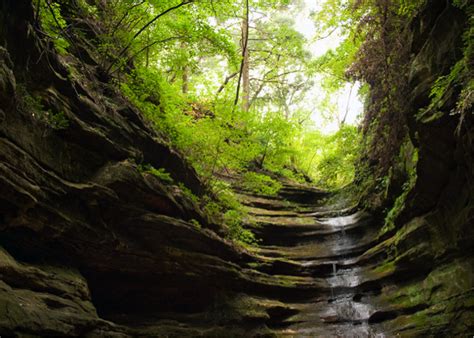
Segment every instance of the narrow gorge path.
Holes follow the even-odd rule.
[[[384,336],[377,325],[376,296],[380,291],[378,275],[374,273],[374,266],[371,260],[365,259],[364,252],[373,246],[376,240],[377,232],[373,219],[367,214],[348,207],[346,203],[326,203],[326,194],[316,190],[294,186],[286,186],[279,197],[240,195],[241,201],[247,206],[250,226],[260,240],[257,254],[267,259],[279,262],[277,271],[265,271],[274,274],[274,279],[294,283],[294,292],[275,294],[276,298],[287,305],[286,315],[282,314],[280,319],[275,321],[272,326],[276,334],[284,336],[332,336],[349,337]]]

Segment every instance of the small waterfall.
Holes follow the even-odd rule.
[[[337,263],[332,263],[333,277],[336,277],[337,273]],[[334,295],[334,291],[332,285],[331,288],[331,300],[334,300],[335,299]]]

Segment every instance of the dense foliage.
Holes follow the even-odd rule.
[[[346,116],[341,117],[332,96],[349,83],[345,71],[354,58],[358,44],[352,40],[354,35],[349,28],[340,29],[338,35],[346,37],[339,46],[316,58],[310,51],[311,42],[297,28],[292,13],[303,10],[303,1],[278,0],[222,1],[187,0],[66,1],[40,0],[36,7],[43,34],[48,37],[59,53],[75,52],[75,40],[82,35],[80,20],[67,14],[78,11],[90,22],[101,23],[96,27],[97,59],[104,77],[108,79],[143,112],[164,138],[184,154],[200,175],[209,190],[208,197],[201,197],[199,202],[210,215],[222,218],[228,225],[232,237],[247,242],[253,242],[252,236],[239,228],[244,213],[232,193],[226,177],[239,177],[241,188],[265,194],[276,194],[281,186],[276,178],[281,177],[302,182],[312,181],[322,188],[334,189],[349,184],[354,178],[354,163],[359,146],[358,129],[345,123]],[[330,134],[321,131],[312,118],[314,108],[307,102],[316,81],[321,86],[320,97],[312,101],[323,113],[324,119],[338,121],[340,130]],[[333,26],[344,27],[335,22],[333,16],[315,15],[319,37]],[[175,184],[161,168],[153,168],[144,163],[137,163],[139,171],[151,173],[169,184]],[[76,6],[75,11],[69,11],[70,6]]]
[[[395,220],[405,207],[405,201],[415,186],[417,174],[418,151],[417,145],[422,142],[417,134],[409,134],[408,125],[433,123],[449,115],[458,117],[456,132],[459,138],[463,130],[469,130],[467,121],[473,105],[473,20],[474,6],[468,1],[441,1],[436,4],[440,13],[449,9],[455,8],[460,16],[463,12],[468,19],[464,27],[459,27],[464,31],[462,45],[458,50],[451,50],[455,63],[450,69],[434,81],[431,91],[428,104],[418,102],[413,104],[410,85],[411,75],[416,67],[426,67],[427,59],[416,60],[413,50],[427,46],[417,46],[413,38],[417,17],[424,12],[432,10],[424,0],[411,1],[401,0],[375,0],[359,1],[327,0],[318,14],[323,30],[341,29],[347,31],[346,39],[335,52],[339,52],[339,59],[329,58],[323,65],[335,62],[341,64],[345,74],[366,84],[361,88],[368,93],[362,126],[360,153],[357,168],[357,182],[358,194],[363,197],[362,204],[369,208],[386,208],[386,230],[393,228]],[[420,103],[422,108],[418,111],[412,111],[412,107]],[[438,59],[435,64],[440,68],[444,61]],[[432,53],[435,54],[440,46],[432,46]],[[472,142],[469,137],[465,141],[472,149]],[[455,109],[446,109],[452,104],[453,97]],[[419,23],[422,30],[426,23]]]

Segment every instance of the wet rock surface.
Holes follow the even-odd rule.
[[[242,194],[239,198],[248,206],[250,223],[258,230],[262,245],[241,257],[225,256],[224,246],[211,251],[220,241],[214,238],[200,248],[195,246],[202,240],[190,237],[188,229],[179,234],[181,244],[189,237],[187,249],[179,244],[168,243],[169,252],[150,249],[160,237],[147,231],[168,220],[175,232],[183,222],[162,216],[143,216],[141,221],[136,220],[133,238],[150,239],[143,254],[135,248],[128,249],[136,257],[136,262],[118,266],[112,262],[124,262],[125,253],[102,253],[109,263],[99,268],[76,268],[38,263],[18,262],[3,249],[0,259],[1,290],[4,318],[0,323],[3,333],[56,334],[102,336],[143,334],[157,336],[250,336],[261,335],[291,337],[318,336],[350,337],[419,336],[430,334],[460,335],[472,330],[473,298],[472,254],[438,263],[421,236],[412,236],[430,225],[422,219],[410,223],[404,231],[384,240],[378,236],[380,227],[376,220],[366,213],[333,208],[322,200],[310,204],[300,203],[281,197],[254,196]],[[275,228],[293,229],[286,234],[290,245],[274,235]],[[255,199],[265,204],[265,208],[255,206]],[[165,266],[163,260],[170,260],[170,266]]]
[[[293,284],[295,289],[300,289],[301,293],[283,294],[275,297],[296,313],[283,318],[272,326],[272,332],[278,336],[365,337],[417,336],[438,335],[456,336],[473,330],[473,253],[471,249],[460,251],[452,250],[449,256],[440,248],[447,245],[441,238],[440,246],[435,246],[431,236],[438,231],[429,214],[414,219],[391,236],[382,235],[380,221],[366,213],[343,208],[344,203],[323,202],[307,204],[284,200],[259,198],[251,197],[241,200],[249,206],[251,223],[261,235],[262,243],[256,253],[265,259],[270,267],[262,265],[256,269],[263,269]],[[285,240],[279,236],[283,228]],[[258,204],[265,207],[256,207],[256,199]],[[280,208],[285,202],[287,208]]]
[[[370,316],[376,311],[371,301],[371,292],[377,288],[365,289],[363,283],[372,282],[377,285],[377,276],[370,276],[370,265],[360,264],[358,260],[361,251],[374,240],[374,225],[369,216],[361,212],[349,213],[345,210],[314,204],[310,205],[291,203],[286,210],[276,211],[271,216],[272,222],[268,219],[269,209],[251,208],[251,217],[261,231],[263,243],[257,252],[261,256],[269,257],[273,260],[291,262],[298,275],[305,276],[308,285],[306,295],[285,298],[286,305],[298,312],[282,320],[275,331],[276,335],[289,336],[364,336],[375,335],[382,332],[382,328],[368,323]],[[288,241],[283,245],[279,244],[282,240],[278,237],[277,244],[271,243],[276,229],[281,227],[291,230],[284,234]],[[311,285],[318,285],[311,291]],[[340,216],[333,216],[339,212]],[[291,210],[294,214],[290,215]]]

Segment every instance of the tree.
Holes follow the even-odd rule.
[[[234,106],[238,105],[241,84],[242,82],[242,90],[243,94],[242,103],[242,111],[247,112],[249,108],[249,53],[248,49],[249,33],[249,17],[250,11],[249,4],[249,0],[245,0],[244,14],[242,19],[241,28],[241,42],[242,58],[240,68],[236,94]]]
[[[325,157],[318,156],[302,142],[313,127],[309,111],[300,105],[307,99],[307,92],[312,88],[314,75],[322,71],[329,74],[325,80],[328,88],[344,83],[344,62],[337,62],[337,57],[350,55],[346,45],[316,61],[312,60],[305,37],[295,29],[295,21],[291,17],[296,2],[285,0],[225,0],[219,1],[189,0],[125,0],[101,3],[101,12],[110,18],[103,37],[100,51],[112,75],[128,73],[127,79],[121,78],[123,91],[129,99],[136,103],[162,133],[168,135],[170,141],[183,152],[207,182],[215,179],[216,172],[229,171],[245,171],[256,167],[296,178],[294,168],[315,174],[314,168],[318,168]],[[336,151],[332,163],[338,163],[343,153]],[[330,142],[322,141],[314,144],[319,147],[329,147]]]

